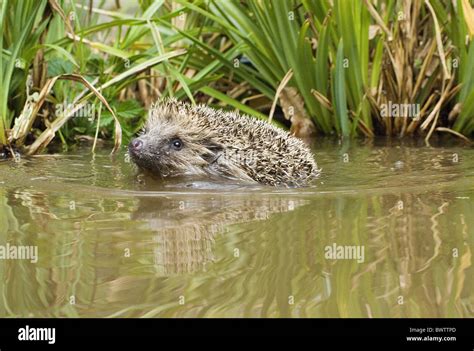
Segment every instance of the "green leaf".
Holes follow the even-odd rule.
[[[122,119],[127,119],[134,118],[141,115],[145,112],[143,108],[138,101],[134,100],[128,100],[112,104],[115,108],[115,112],[118,117]],[[108,117],[112,118],[111,112],[105,109],[102,113],[101,120]]]
[[[349,124],[349,120],[347,108],[347,102],[345,88],[345,78],[344,55],[344,48],[342,38],[339,43],[337,51],[335,72],[334,79],[335,106],[336,110],[336,116],[341,130],[342,136],[346,137],[349,136],[350,129]]]
[[[86,132],[86,128],[84,127],[79,127],[75,126],[77,127],[72,128],[79,133],[83,134],[84,133]]]
[[[49,60],[47,67],[47,75],[48,77],[52,77],[64,74],[70,74],[74,73],[74,66],[70,61],[62,59],[63,58],[53,58]]]
[[[48,48],[50,48],[56,51],[63,56],[76,67],[79,68],[79,65],[71,54],[63,48],[59,46],[52,44],[42,44],[41,46]]]

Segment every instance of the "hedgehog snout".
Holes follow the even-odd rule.
[[[139,138],[134,138],[136,139],[132,139],[128,146],[129,153],[133,155],[133,156],[137,156],[143,151],[145,144],[143,139]]]
[[[141,139],[137,138],[136,138],[132,140],[130,144],[133,149],[137,151],[141,150],[143,146],[143,141]]]

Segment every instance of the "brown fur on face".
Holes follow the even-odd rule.
[[[139,167],[161,176],[176,175],[214,175],[272,185],[297,186],[306,185],[320,173],[311,152],[302,141],[286,132],[267,123],[247,116],[210,108],[203,105],[192,106],[170,98],[152,106],[149,118],[142,134],[130,143],[129,152],[132,159]]]

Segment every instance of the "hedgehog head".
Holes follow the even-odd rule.
[[[205,168],[215,161],[223,147],[217,140],[216,136],[203,119],[195,115],[189,106],[174,99],[169,99],[158,103],[151,107],[146,125],[141,134],[130,142],[128,149],[132,160],[141,168],[162,176],[191,174],[196,175],[206,174]]]

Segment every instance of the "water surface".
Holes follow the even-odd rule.
[[[472,259],[474,240],[474,149],[455,144],[448,147],[427,147],[417,141],[384,141],[340,143],[328,139],[315,142],[314,149],[323,172],[314,187],[302,189],[281,189],[199,179],[159,180],[138,176],[123,154],[110,157],[107,149],[91,156],[89,148],[80,148],[67,154],[47,155],[0,163],[0,247],[38,247],[38,262],[25,259],[0,259],[0,317],[345,317],[474,317],[474,289]],[[352,257],[330,257],[328,251],[349,246],[364,256]]]

